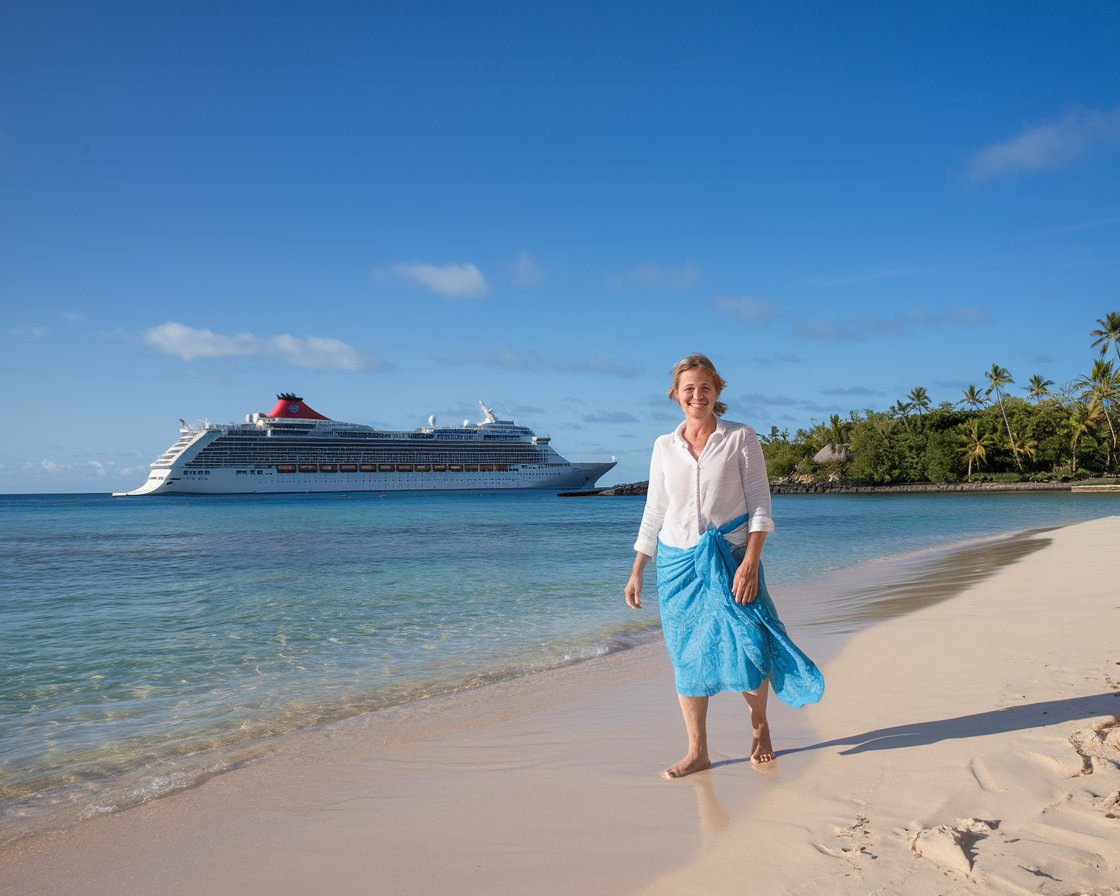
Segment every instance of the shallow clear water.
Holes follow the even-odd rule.
[[[123,775],[143,769],[164,782],[171,767],[188,783],[203,773],[189,758],[375,708],[585,659],[658,636],[656,611],[630,612],[621,598],[644,500],[640,498],[559,499],[548,493],[389,494],[122,499],[99,495],[0,496],[0,820],[30,816],[49,803],[95,810],[123,804],[107,795]],[[776,531],[766,547],[767,579],[777,600],[791,583],[819,580],[846,566],[1020,530],[1061,525],[1120,512],[1120,496],[1060,493],[775,496]],[[133,795],[136,802],[160,792],[155,785]]]

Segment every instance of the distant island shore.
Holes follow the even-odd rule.
[[[1120,482],[1113,478],[1072,482],[1051,481],[1047,482],[976,482],[873,484],[849,482],[804,482],[792,480],[775,480],[770,483],[771,494],[823,494],[973,492],[1062,491],[1120,491]],[[559,497],[588,497],[643,496],[647,494],[648,480],[588,490],[557,493]]]

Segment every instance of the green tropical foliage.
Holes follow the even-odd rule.
[[[1039,374],[1030,377],[1022,398],[1007,391],[1015,381],[1010,371],[995,363],[983,374],[988,384],[984,390],[969,385],[955,404],[946,400],[934,408],[925,387],[917,386],[884,410],[851,411],[846,420],[839,415],[794,434],[774,428],[761,438],[770,476],[883,484],[914,482],[1001,481],[1045,480],[1120,475],[1120,314],[1109,312],[1090,333],[1091,347],[1100,353],[1084,374],[1075,376],[1059,387]],[[813,463],[813,458],[826,446],[832,447],[827,464]],[[1114,347],[1119,362],[1104,357]]]
[[[1040,401],[1050,394],[1049,387],[1054,385],[1053,381],[1045,378],[1040,375],[1036,374],[1031,377],[1026,390],[1030,399],[1034,401]]]
[[[1081,397],[1091,404],[1095,403],[1101,407],[1110,433],[1110,466],[1115,459],[1117,450],[1117,435],[1112,418],[1112,413],[1120,402],[1120,373],[1116,372],[1111,361],[1101,359],[1094,362],[1091,373],[1087,376],[1078,378],[1072,383],[1076,387],[1082,389]]]
[[[1003,399],[1003,390],[1005,386],[1015,382],[1008,370],[994,363],[991,370],[986,372],[985,376],[989,381],[989,386],[985,393],[989,395],[994,391],[1002,414],[1013,456],[1017,467],[1022,471],[1022,465],[1008,419]]]
[[[975,385],[970,385],[962,392],[963,398],[957,405],[966,405],[971,408],[976,409],[983,407],[987,403],[984,396],[980,393]]]
[[[907,396],[910,405],[921,414],[930,409],[930,400],[926,389],[921,386],[916,386]]]
[[[1102,359],[1106,354],[1110,343],[1116,351],[1118,359],[1120,361],[1120,313],[1114,312],[1108,312],[1104,319],[1097,319],[1098,328],[1091,331],[1090,335],[1096,337],[1092,344],[1093,348],[1098,346]]]

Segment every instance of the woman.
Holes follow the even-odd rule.
[[[655,553],[662,624],[688,737],[688,753],[661,774],[674,779],[710,767],[706,728],[708,697],[723,690],[742,692],[748,706],[754,735],[750,758],[757,765],[775,760],[766,711],[771,681],[778,696],[794,707],[821,699],[824,678],[810,660],[790,641],[767,592],[760,557],[768,533],[773,530],[770,493],[761,446],[752,427],[719,419],[728,408],[718,399],[726,383],[706,356],[694,353],[675,365],[669,398],[680,404],[685,420],[674,432],[659,437],[654,444],[646,504],[636,544],[633,570],[625,590],[628,605],[640,610],[644,568]]]

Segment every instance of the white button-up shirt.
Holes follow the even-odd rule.
[[[684,549],[694,546],[704,532],[717,528],[747,512],[750,516],[749,525],[726,536],[731,544],[740,546],[746,543],[748,531],[772,532],[771,499],[763,454],[757,435],[750,426],[717,418],[715,431],[709,438],[698,459],[694,458],[682,434],[684,423],[671,433],[658,437],[653,448],[646,504],[634,550],[649,556],[655,555],[658,537],[667,545]]]

